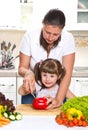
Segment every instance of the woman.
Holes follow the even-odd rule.
[[[65,97],[68,90],[69,85],[70,85],[73,68],[74,64],[75,56],[75,43],[72,34],[64,30],[65,22],[65,17],[64,13],[60,10],[56,9],[51,9],[45,16],[42,23],[43,23],[43,27],[39,30],[35,31],[27,31],[24,36],[21,43],[20,50],[20,58],[19,67],[18,71],[20,75],[24,77],[23,83],[23,87],[25,87],[26,91],[28,91],[32,93],[35,88],[35,77],[33,72],[34,66],[36,63],[42,60],[44,60],[48,58],[53,58],[59,60],[62,64],[63,68],[64,66],[66,70],[66,74],[60,84],[59,89],[55,98],[53,98],[55,99],[51,101],[50,100],[51,104],[49,104],[48,109],[55,108],[61,105]]]

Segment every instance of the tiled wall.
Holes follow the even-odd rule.
[[[70,31],[73,35],[75,37],[76,43],[76,47],[87,47],[88,45],[88,31]]]
[[[75,62],[75,66],[88,66],[88,59],[87,61],[88,53],[88,31],[71,31],[73,34],[75,38],[76,44],[76,55]]]

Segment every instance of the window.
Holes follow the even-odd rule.
[[[25,29],[30,26],[32,12],[33,10],[33,0],[0,0],[0,28],[5,28],[14,29],[12,28],[21,29]]]
[[[20,0],[20,13],[21,17],[20,22],[20,28],[25,29],[29,28],[31,24],[32,15],[33,11],[33,0]]]
[[[78,7],[77,16],[77,23],[88,23],[88,0],[78,0],[78,5],[77,9]]]

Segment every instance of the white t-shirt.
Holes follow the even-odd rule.
[[[51,96],[53,98],[55,98],[58,90],[59,86],[58,84],[55,85],[53,89],[44,88],[42,89],[40,88],[39,90],[39,87],[36,83],[36,97],[38,97]]]
[[[24,36],[21,43],[20,48],[20,52],[21,52],[26,55],[31,56],[30,66],[32,70],[33,69],[35,64],[40,61],[43,60],[47,59],[47,53],[41,45],[40,47],[40,36],[41,30],[38,30],[34,31],[27,31]],[[52,49],[51,50],[48,58],[53,58],[59,60],[62,64],[62,57],[64,56],[75,52],[75,42],[72,34],[68,32],[65,30],[63,30],[61,36],[61,40],[57,46],[58,47],[56,47]]]

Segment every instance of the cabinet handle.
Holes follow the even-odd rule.
[[[75,80],[78,82],[88,82],[88,80],[84,80],[86,79],[82,80]]]
[[[10,86],[14,86],[14,84],[10,84],[12,85],[8,85]]]
[[[8,85],[2,84],[0,84],[0,86],[16,86],[13,84]]]
[[[0,86],[5,86],[5,84],[0,84]]]

